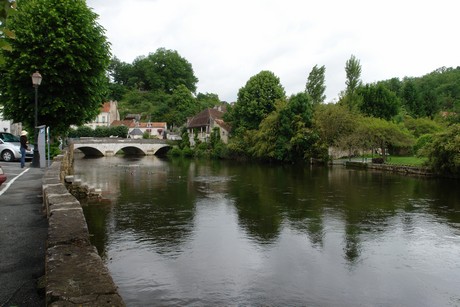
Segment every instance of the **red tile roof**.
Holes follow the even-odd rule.
[[[100,108],[101,112],[108,112],[106,113],[110,112],[110,102],[105,102],[101,108],[101,110]]]

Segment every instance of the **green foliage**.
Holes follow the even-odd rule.
[[[72,138],[87,137],[104,137],[117,136],[122,138],[126,138],[128,133],[129,128],[125,126],[110,127],[102,126],[98,126],[94,131],[91,127],[85,126],[81,126],[76,129],[69,129],[68,133],[68,137]]]
[[[416,117],[422,116],[426,113],[423,107],[419,105],[420,98],[419,97],[419,93],[416,86],[415,81],[411,78],[405,79],[403,84],[401,96],[403,104],[406,110],[411,116]]]
[[[314,145],[318,138],[311,128],[312,107],[312,103],[309,95],[305,93],[301,93],[292,96],[288,102],[281,100],[276,103],[276,109],[265,118],[254,133],[254,141],[248,151],[255,157],[263,160],[291,162],[301,161],[312,156]]]
[[[241,131],[237,128],[250,129],[257,129],[262,120],[275,109],[275,102],[281,99],[285,99],[285,92],[280,82],[279,78],[269,71],[261,71],[260,73],[250,78],[246,85],[239,90],[237,102],[228,111],[226,115],[225,120],[230,123],[235,131]]]
[[[379,84],[381,83],[394,92],[399,97],[403,107],[409,115],[416,118],[421,117],[428,117],[432,118],[436,117],[439,111],[446,111],[455,114],[459,112],[457,108],[460,103],[460,67],[454,68],[449,68],[443,67],[421,77],[406,77],[400,82],[395,78],[385,81],[380,81]]]
[[[379,83],[380,84],[369,84],[360,87],[356,90],[357,94],[361,96],[362,100],[359,106],[360,111],[367,116],[371,116],[385,119],[389,120],[393,117],[398,114],[399,110],[399,100],[395,93],[386,88],[384,85]]]
[[[428,118],[413,118],[407,115],[404,119],[404,126],[417,138],[423,135],[436,133],[441,131],[442,127],[436,122],[435,121]]]
[[[388,164],[395,165],[400,165],[411,166],[420,167],[424,165],[426,163],[427,159],[423,157],[405,156],[391,156],[387,159],[386,163]]]
[[[316,64],[311,71],[308,77],[306,87],[306,92],[311,98],[314,105],[320,104],[326,99],[325,92],[326,88],[325,83],[325,71],[326,69],[324,65],[318,68]]]
[[[170,125],[177,127],[186,124],[186,118],[194,115],[201,110],[220,104],[219,95],[207,93],[198,93],[197,97],[192,96],[196,90],[196,84],[198,80],[195,76],[191,65],[188,61],[180,56],[176,51],[159,48],[155,53],[151,53],[147,57],[141,56],[135,59],[132,64],[125,63],[114,57],[111,61],[109,71],[112,82],[110,86],[112,90],[110,98],[120,100],[121,117],[127,114],[141,114],[142,118],[157,121],[165,121]]]
[[[77,129],[69,129],[68,133],[68,137],[72,138],[87,137],[93,137],[94,135],[94,131],[91,127],[85,126],[79,126],[81,127],[77,127]]]
[[[21,123],[30,128],[34,126],[34,92],[31,82],[32,72],[39,71],[43,77],[39,92],[38,123],[48,125],[59,134],[66,131],[70,125],[80,125],[95,118],[106,94],[107,79],[105,74],[110,58],[109,44],[104,35],[104,30],[96,21],[97,15],[88,8],[84,0],[65,1],[57,0],[42,0],[38,1],[21,1],[19,10],[7,20],[7,26],[16,32],[16,39],[7,39],[13,48],[12,52],[3,52],[5,64],[1,66],[0,91],[0,101],[5,106],[4,117]]]
[[[209,93],[204,94],[202,93],[198,93],[196,99],[197,102],[200,106],[200,110],[206,109],[207,108],[211,108],[220,104],[221,104],[221,102],[217,94]]]
[[[135,59],[131,67],[128,66],[124,63],[114,61],[114,70],[113,75],[115,82],[122,82],[128,86],[142,90],[151,91],[160,91],[171,95],[175,89],[180,85],[185,86],[190,92],[195,93],[198,80],[194,74],[192,66],[187,60],[179,55],[177,51],[173,50],[168,50],[164,48],[158,48],[155,53],[151,53],[146,57],[142,56]]]
[[[166,121],[174,126],[180,126],[187,122],[187,117],[191,117],[200,111],[200,107],[197,103],[195,99],[189,89],[184,85],[178,85],[168,100],[168,108],[169,112],[165,116]]]
[[[49,151],[48,152],[48,147],[47,145],[45,149],[46,151],[46,156],[47,158],[49,154],[49,156],[51,160],[56,156],[60,154],[61,154],[61,150],[59,148],[59,144],[57,143],[51,143],[49,147]]]
[[[16,2],[11,0],[0,0],[0,51],[12,51],[12,47],[10,43],[4,38],[15,39],[15,32],[9,29],[5,25],[8,16],[10,16],[15,12],[16,8]],[[2,52],[0,52],[0,65],[3,65],[5,62]]]
[[[354,132],[357,142],[356,144],[362,148],[378,148],[382,149],[384,158],[385,156],[385,149],[389,146],[408,148],[412,147],[414,143],[414,138],[406,128],[400,125],[382,119],[369,117],[363,117],[361,120],[357,128]]]
[[[168,151],[167,155],[170,156],[174,157],[178,157],[182,156],[182,151],[181,149],[177,147],[174,147]]]
[[[453,176],[460,176],[460,124],[455,124],[451,126],[444,132],[434,135],[431,143],[427,146],[428,164],[435,172],[446,175]]]
[[[419,156],[426,156],[427,154],[427,149],[429,145],[433,142],[433,134],[426,134],[419,136],[418,139],[417,139],[413,149],[414,153]]]
[[[349,108],[349,110],[355,110],[359,107],[360,101],[360,96],[355,92],[362,83],[361,80],[361,68],[360,61],[353,55],[351,55],[350,59],[346,61],[345,69],[346,75],[346,83],[345,81],[346,87],[345,94],[341,98],[339,102]]]
[[[328,104],[326,105],[320,105],[316,107],[313,116],[313,125],[323,143],[327,146],[338,146],[339,142],[348,135],[350,135],[356,128],[356,119],[360,116],[350,111],[346,106],[335,104]]]

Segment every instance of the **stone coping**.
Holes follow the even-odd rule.
[[[44,208],[48,218],[48,234],[45,264],[46,276],[46,306],[126,306],[118,293],[117,288],[96,249],[90,242],[90,238],[86,222],[80,202],[68,192],[64,182],[66,176],[71,170],[73,158],[72,153],[65,152],[64,154],[56,157],[51,165],[47,170],[42,181]]]

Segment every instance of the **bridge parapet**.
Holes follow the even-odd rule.
[[[145,144],[168,144],[169,141],[164,139],[141,139],[119,138],[112,138],[108,137],[102,138],[87,137],[83,137],[81,138],[77,138],[79,139],[73,138],[69,139],[69,142],[75,144],[84,144],[93,143],[97,144],[102,143],[129,143],[140,144],[138,143]]]
[[[70,139],[69,142],[74,150],[78,149],[83,152],[86,156],[114,156],[117,152],[122,151],[126,154],[131,155],[155,155],[161,152],[169,150],[171,147],[168,140],[158,139],[136,139],[114,138],[82,138],[78,139]]]

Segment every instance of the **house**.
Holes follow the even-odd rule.
[[[209,142],[211,134],[214,128],[218,128],[219,130],[220,138],[225,145],[228,141],[228,137],[230,130],[230,126],[222,119],[225,111],[222,107],[217,107],[215,108],[209,108],[204,110],[193,117],[188,119],[187,124],[187,128],[190,140],[190,143],[193,147],[195,144],[195,136],[199,140],[203,142]]]
[[[19,135],[22,130],[22,124],[20,123],[14,123],[10,120],[7,120],[3,118],[3,106],[0,106],[0,132],[7,132],[11,133],[15,135]]]
[[[118,109],[118,105],[117,101],[108,101],[110,102],[105,102],[101,108],[100,107],[100,112],[98,116],[96,117],[94,121],[85,124],[85,126],[88,126],[94,129],[99,126],[104,126],[109,127],[112,123],[113,121],[120,120],[120,117]]]
[[[124,126],[128,127],[128,137],[133,138],[142,138],[145,132],[148,134],[150,138],[157,138],[161,139],[165,138],[166,133],[167,129],[167,122],[140,122],[136,119],[139,117],[130,117],[127,119],[121,120],[117,120],[112,122],[111,126]]]

